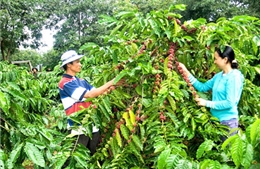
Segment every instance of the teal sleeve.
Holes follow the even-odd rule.
[[[206,107],[209,107],[213,109],[220,110],[228,109],[233,107],[237,105],[240,99],[241,93],[242,91],[243,81],[240,76],[236,75],[237,76],[231,76],[228,81],[227,83],[226,90],[226,98],[225,100],[217,101],[207,101],[206,103]]]
[[[201,82],[197,80],[194,76],[190,74],[188,77],[191,83],[194,87],[195,89],[201,92],[206,92],[212,90],[214,83],[215,77],[214,77],[206,82],[204,83]]]

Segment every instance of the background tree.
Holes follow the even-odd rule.
[[[102,1],[96,0],[95,1],[89,0],[84,0],[79,1],[73,0],[66,3],[62,3],[62,7],[60,7],[61,11],[53,16],[59,20],[62,20],[63,24],[59,28],[59,32],[53,37],[55,38],[54,49],[62,52],[69,49],[77,49],[87,41],[93,41],[99,44],[101,43],[101,33],[103,34],[105,31],[104,27],[100,27],[98,24],[99,15],[105,14],[109,16],[112,12],[113,5],[111,5],[112,1],[110,0],[106,1]],[[57,23],[58,21],[54,21]]]
[[[11,54],[10,61],[17,61],[26,60],[30,60],[31,63],[33,67],[35,67],[40,64],[41,64],[42,57],[38,52],[34,50],[31,50],[27,49],[29,50],[24,50],[16,51],[12,56]]]
[[[48,52],[43,54],[42,59],[42,63],[41,61],[43,68],[43,69],[48,70],[48,69],[53,70],[54,67],[57,66],[58,62],[59,64],[60,58],[60,53],[55,50],[51,49],[53,50],[48,51]]]
[[[183,17],[183,20],[196,19],[201,17],[205,18],[209,21],[214,21],[220,17],[225,17],[229,18],[235,15],[242,14],[252,14],[251,9],[257,11],[256,9],[253,9],[253,1],[244,2],[240,0],[228,1],[217,1],[213,0],[203,1],[195,1],[187,0],[181,1],[169,0],[165,1],[161,0],[151,0],[145,1],[137,0],[133,1],[129,0],[105,1],[97,1],[84,0],[78,1],[73,0],[62,3],[57,1],[55,6],[60,6],[60,8],[54,10],[47,27],[55,27],[60,31],[53,37],[55,38],[54,49],[62,52],[69,49],[78,49],[83,44],[90,41],[99,44],[103,43],[101,36],[105,36],[104,32],[110,32],[105,28],[98,25],[98,20],[100,16],[105,14],[110,16],[114,13],[131,9],[132,10],[137,10],[141,13],[146,14],[153,10],[166,9],[171,5],[179,3],[187,4],[187,10],[182,13]],[[57,23],[62,23],[58,27]]]
[[[260,10],[259,1],[255,0],[239,0],[242,1],[245,5],[246,3],[246,5],[248,9],[247,12],[248,10],[248,14],[252,15],[250,16],[255,16],[259,18],[260,16]]]
[[[189,0],[177,0],[177,3],[187,4],[187,9],[181,13],[183,16],[182,20],[188,20],[192,19],[205,18],[209,21],[216,21],[218,18],[223,17],[230,18],[236,15],[247,15],[259,17],[260,15],[259,11],[259,7],[254,0],[234,0],[230,1],[222,0],[195,0],[197,1]]]
[[[131,9],[136,10],[140,10],[145,14],[152,10],[161,9],[161,8],[168,9],[166,8],[175,1],[171,0],[166,1],[158,0],[153,0],[148,2],[138,1],[129,1],[123,0],[111,1],[113,0],[101,1],[97,0],[93,1],[88,0],[82,1],[75,1],[73,0],[68,3],[60,3],[61,7],[58,12],[56,9],[54,13],[51,18],[54,18],[49,23],[49,27],[53,27],[55,25],[56,29],[60,29],[54,37],[55,39],[54,46],[54,50],[58,51],[60,54],[69,49],[79,49],[84,43],[89,42],[93,42],[97,44],[103,44],[103,36],[109,33],[109,29],[107,27],[101,26],[98,23],[100,16],[105,15],[112,16],[112,14],[117,12]],[[63,23],[59,26],[56,26],[58,22]]]
[[[209,22],[223,16],[228,18],[238,14],[247,14],[255,16],[259,16],[259,8],[255,0],[249,0],[217,1],[213,0],[201,1],[195,1],[187,0],[181,1],[169,0],[165,1],[161,0],[151,0],[145,1],[137,0],[133,1],[129,0],[118,0],[114,1],[110,0],[104,1],[97,0],[93,1],[89,0],[82,0],[78,1],[74,0],[65,1],[56,0],[52,1],[42,0],[25,0],[21,1],[1,0],[0,14],[2,16],[0,20],[1,32],[0,44],[1,46],[1,60],[9,60],[11,54],[12,54],[21,46],[35,48],[41,46],[40,39],[42,36],[41,31],[43,26],[48,29],[53,28],[60,31],[53,37],[55,38],[54,49],[58,52],[57,56],[66,50],[71,49],[77,49],[86,42],[94,42],[98,44],[102,44],[104,39],[101,37],[107,34],[110,30],[102,26],[98,25],[98,20],[101,15],[111,15],[120,11],[125,11],[130,9],[139,11],[145,14],[149,13],[151,10],[166,9],[172,4],[183,3],[187,5],[187,10],[181,13],[183,17],[180,19],[183,20],[196,19],[201,17],[206,18]]]
[[[42,36],[41,31],[43,25],[49,13],[41,7],[45,6],[44,5],[48,6],[48,3],[43,0],[19,0],[15,1],[9,0],[1,0],[0,14],[1,16],[0,20],[1,32],[1,36],[0,40],[1,46],[1,60],[9,60],[10,56],[21,46],[35,48],[39,47],[41,44],[39,41]]]
[[[131,1],[126,1],[131,4],[133,5],[131,6],[136,8],[141,12],[145,14],[146,14],[153,10],[168,9],[169,6],[174,4],[177,2],[174,0],[150,0],[146,1],[140,0],[129,0]]]

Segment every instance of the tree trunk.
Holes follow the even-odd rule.
[[[3,39],[1,42],[1,52],[2,58],[5,62],[6,58],[4,54],[4,48]]]

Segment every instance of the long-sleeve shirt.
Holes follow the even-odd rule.
[[[211,114],[215,117],[216,117],[221,121],[225,120],[229,120],[233,118],[237,118],[238,120],[238,111],[237,106],[239,102],[241,95],[243,87],[244,79],[244,77],[240,71],[236,69],[232,69],[229,73],[223,75],[223,71],[222,71],[218,73],[211,79],[204,83],[198,81],[195,77],[190,74],[189,76],[189,80],[196,90],[203,92],[212,91],[212,101],[206,101],[206,107],[209,107],[210,109]]]

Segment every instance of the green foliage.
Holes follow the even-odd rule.
[[[56,1],[61,8],[55,9],[54,14],[50,17],[54,19],[49,21],[50,27],[57,26],[56,23],[61,21],[62,23],[59,30],[55,36],[54,49],[58,51],[64,51],[70,49],[77,49],[81,46],[88,41],[92,41],[101,44],[103,39],[99,38],[107,31],[103,28],[105,27],[100,27],[97,23],[99,15],[106,14],[108,15],[112,13],[112,10],[114,2],[110,0],[106,1],[97,1],[85,0],[80,2],[76,1],[70,1],[69,3],[62,1]]]
[[[35,146],[31,143],[27,142],[24,148],[24,150],[30,160],[32,160],[33,163],[39,166],[44,167],[45,167],[45,161],[43,155],[36,146]]]
[[[211,169],[219,169],[224,168],[218,161],[210,160],[209,159],[204,161],[203,161],[200,167],[202,169],[210,168]],[[225,168],[227,168],[226,166]]]
[[[171,149],[170,151],[170,149],[167,149],[162,152],[160,154],[158,158],[158,162],[157,167],[158,169],[162,169],[165,168],[166,164],[166,160],[170,154]]]
[[[0,165],[2,168],[6,168],[5,165],[5,163],[7,159],[7,155],[1,148],[0,151]]]
[[[0,21],[1,33],[1,60],[9,60],[11,55],[19,48],[19,46],[35,48],[39,47],[41,45],[39,41],[42,36],[41,34],[41,30],[44,24],[44,23],[51,11],[47,9],[44,9],[44,6],[48,6],[49,2],[44,0],[20,0],[16,1],[8,0],[2,0],[1,3],[0,13],[2,17],[1,17]]]
[[[47,72],[49,70],[47,69],[53,70],[54,68],[55,67],[61,63],[59,63],[60,59],[60,58],[62,54],[57,51],[53,50],[51,50],[43,54],[41,61],[42,66],[44,67]]]
[[[114,10],[121,11],[127,11],[133,9],[137,9],[141,12],[145,14],[148,13],[152,12],[150,11],[155,11],[163,9],[168,9],[169,5],[176,3],[174,0],[150,0],[146,1],[138,0],[132,0],[128,1],[117,1],[119,2],[115,5],[119,6]]]
[[[114,137],[105,137],[102,142],[106,147],[106,151],[102,149],[97,153],[107,152],[107,149],[111,149],[111,160],[117,163],[127,161],[129,166],[135,165],[128,160],[127,154],[120,154],[120,161],[117,156],[119,151],[126,153],[128,146],[132,147],[131,151],[139,161],[139,166],[156,166],[160,168],[166,167],[165,162],[168,158],[173,160],[178,157],[179,164],[172,163],[168,164],[167,168],[182,166],[188,168],[200,165],[189,160],[195,158],[201,161],[202,168],[226,168],[233,167],[222,156],[220,152],[225,153],[218,146],[220,135],[226,135],[226,127],[219,124],[218,120],[213,118],[206,108],[198,108],[192,98],[191,93],[174,68],[172,72],[167,67],[168,62],[167,52],[172,41],[178,44],[176,55],[177,59],[186,64],[194,73],[204,80],[211,78],[213,73],[218,70],[213,65],[212,55],[215,46],[229,44],[235,49],[241,69],[246,78],[251,79],[246,81],[242,99],[249,96],[248,92],[258,91],[259,87],[249,83],[255,78],[257,73],[250,63],[257,59],[258,47],[256,52],[245,50],[251,45],[256,43],[251,41],[255,31],[259,32],[257,18],[242,16],[233,18],[229,20],[223,18],[215,23],[207,23],[202,19],[184,22],[187,32],[171,17],[179,18],[178,14],[172,13],[168,10],[151,12],[145,16],[134,11],[121,12],[113,17],[103,17],[101,23],[114,26],[110,36],[105,37],[108,46],[99,46],[93,43],[87,43],[81,47],[81,51],[90,51],[88,58],[83,58],[83,66],[86,70],[81,73],[91,75],[94,84],[99,85],[115,76],[116,82],[123,78],[127,79],[128,85],[114,90],[109,94],[93,101],[97,106],[97,111],[104,115],[104,123],[95,125],[102,126],[108,122],[116,125],[105,127],[111,135],[114,130]],[[242,152],[244,144],[236,138],[235,144],[231,149],[231,157],[236,166],[242,165],[247,168],[252,152],[249,147],[244,147],[250,152],[246,154]],[[240,108],[245,115],[258,115],[257,111],[253,111],[260,108],[257,102],[257,94],[241,102]],[[136,128],[132,125],[125,109],[134,111],[136,117],[147,116],[145,120],[137,122]],[[118,109],[114,117],[103,104],[101,98],[110,98],[111,107]],[[160,74],[160,86],[157,91],[153,91],[155,84],[155,74]],[[160,121],[160,112],[167,116],[165,121]],[[247,106],[247,110],[252,109],[246,112],[242,105],[251,103],[255,105]],[[140,136],[142,145],[140,148],[140,144],[133,140]],[[122,119],[126,123],[120,125],[120,130],[116,129]],[[91,63],[94,69],[87,69]],[[247,63],[241,60],[246,57]],[[104,162],[104,166],[112,166]],[[249,43],[239,43],[243,40]],[[188,32],[194,28],[195,32]],[[136,147],[131,146],[133,141]],[[92,116],[90,109],[88,115]],[[130,137],[125,133],[130,132]],[[112,145],[106,143],[114,142]],[[243,158],[247,159],[241,163]],[[169,9],[178,9],[172,7]],[[124,92],[128,93],[127,97]]]
[[[182,3],[187,5],[187,9],[181,13],[183,16],[182,20],[188,20],[192,19],[205,18],[209,21],[215,21],[219,18],[222,17],[231,18],[238,15],[245,15],[243,14],[259,17],[260,15],[259,11],[259,7],[256,5],[256,1],[252,0],[244,0],[224,1],[218,1],[212,0],[202,1],[182,0],[176,2],[178,3]]]
[[[256,87],[251,81],[247,80],[245,80],[244,89],[243,87],[243,92],[240,103],[239,104],[239,109],[241,113],[241,114],[246,115],[250,115],[252,116],[259,115],[260,110],[259,108],[259,104],[256,100],[256,102],[252,101],[255,99],[252,99],[257,97],[255,96],[259,96],[260,92],[259,87]],[[255,79],[258,80],[258,78]]]
[[[81,145],[72,144],[79,138],[66,132],[66,118],[59,100],[57,86],[61,73],[59,66],[55,67],[53,72],[43,72],[39,75],[39,79],[35,79],[26,70],[4,63],[0,63],[0,80],[1,84],[0,91],[1,119],[1,141],[3,149],[0,153],[0,162],[10,168],[19,166],[24,160],[30,160],[36,167],[43,167],[62,168],[63,164],[68,163],[68,168],[192,168],[228,168],[241,167],[248,168],[259,162],[259,121],[255,120],[259,115],[258,93],[260,87],[252,83],[258,73],[253,64],[257,59],[259,52],[258,42],[252,39],[259,31],[259,18],[241,16],[228,19],[222,18],[214,23],[209,23],[204,19],[187,21],[179,25],[177,19],[182,17],[175,11],[183,10],[184,5],[177,5],[165,10],[153,11],[145,15],[134,10],[117,13],[114,17],[103,16],[100,22],[108,27],[114,27],[110,35],[104,36],[104,46],[93,42],[84,44],[79,50],[87,53],[88,57],[82,58],[82,70],[78,76],[86,78],[93,85],[98,87],[114,77],[116,81],[126,79],[126,85],[111,88],[104,94],[96,98],[86,100],[92,102],[92,106],[71,115],[70,118],[84,127],[88,136],[92,137],[92,127],[93,123],[99,128],[102,135],[102,139],[96,153],[91,157],[89,150]],[[169,58],[169,50],[173,46],[175,59],[186,64],[189,69],[202,81],[209,79],[218,70],[213,65],[212,55],[216,45],[220,46],[228,44],[235,49],[242,73],[245,75],[246,81],[239,109],[243,115],[243,122],[239,134],[230,137],[221,145],[219,136],[228,135],[226,126],[221,125],[217,119],[212,116],[207,108],[197,106],[193,98],[193,93],[181,76],[177,69],[177,65],[172,64]],[[198,93],[201,97],[210,98],[210,93],[203,94]],[[251,121],[256,121],[251,125]]]
[[[60,143],[65,136],[62,131],[65,127],[63,119],[64,119],[63,107],[58,107],[52,99],[54,98],[51,94],[51,88],[47,87],[46,79],[42,79],[43,81],[35,79],[28,71],[21,67],[17,67],[13,65],[9,65],[3,62],[0,62],[1,74],[0,83],[1,81],[0,94],[0,103],[1,107],[0,111],[1,115],[1,149],[5,150],[1,154],[1,163],[8,168],[17,168],[26,160],[31,161],[36,166],[46,167],[52,160],[52,153],[57,151]],[[55,97],[58,94],[56,84],[55,87],[56,92]],[[53,105],[57,106],[54,111],[52,108]],[[53,84],[58,82],[54,81]],[[50,96],[47,96],[49,92]],[[57,130],[59,128],[59,133]]]
[[[17,144],[14,148],[10,154],[8,159],[7,162],[7,168],[12,169],[10,168],[14,168],[16,161],[18,158],[21,152],[22,146],[23,148],[23,143],[19,143],[21,144]]]
[[[206,153],[212,150],[212,148],[214,145],[213,141],[211,140],[207,140],[203,142],[199,147],[196,154],[196,158],[198,158],[198,159],[202,157],[204,153]]]
[[[258,118],[257,120],[247,128],[246,133],[242,133],[242,131],[239,135],[235,135],[230,137],[223,143],[222,148],[223,149],[227,149],[229,153],[226,153],[230,156],[231,156],[236,166],[236,167],[240,167],[241,165],[246,168],[252,168],[257,166],[257,162],[255,162],[259,160],[258,156],[259,154],[259,127],[260,123]],[[226,148],[229,147],[228,149]]]
[[[22,50],[15,52],[12,56],[11,54],[10,61],[17,61],[26,60],[30,60],[31,63],[33,67],[35,67],[40,64],[41,64],[41,55],[34,50]],[[27,67],[28,69],[28,66]]]

